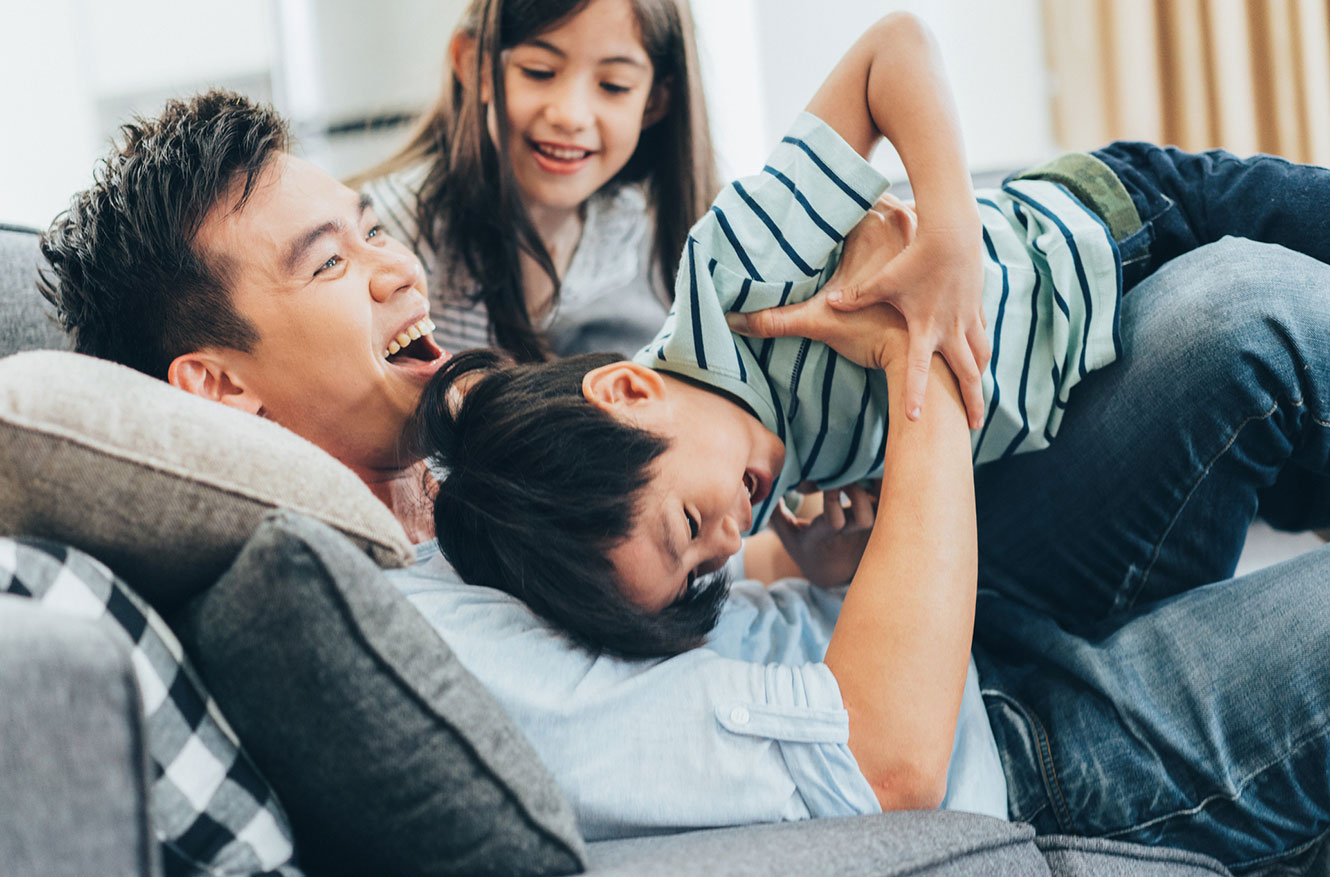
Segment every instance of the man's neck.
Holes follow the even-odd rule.
[[[402,525],[409,539],[414,543],[421,543],[435,537],[432,496],[436,483],[423,460],[404,468],[357,470],[359,474],[374,495],[387,506]]]

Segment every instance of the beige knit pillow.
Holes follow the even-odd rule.
[[[190,394],[128,368],[91,357],[60,351],[31,351],[0,359],[0,535],[30,535],[55,539],[81,549],[102,560],[158,608],[168,612],[217,579],[231,563],[267,511],[280,507],[310,515],[339,530],[386,568],[407,566],[414,558],[413,548],[397,520],[351,470],[311,443],[280,426]]]

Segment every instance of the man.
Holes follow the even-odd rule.
[[[383,233],[370,203],[317,168],[290,153],[286,124],[272,111],[225,92],[209,92],[188,102],[170,101],[159,117],[126,125],[124,147],[105,160],[97,186],[80,193],[47,233],[41,247],[54,272],[43,291],[55,301],[78,351],[121,362],[192,393],[274,420],[315,443],[353,469],[398,516],[413,541],[432,536],[429,507],[420,494],[424,464],[399,452],[399,438],[426,381],[447,358],[423,329],[428,317],[424,271],[410,249]]]
[[[1192,255],[1182,278],[1208,271],[1231,282],[1188,286],[1167,270],[1136,293],[1142,336],[1169,340],[1167,352],[1128,339],[1124,362],[1091,378],[1037,479],[1022,478],[1017,463],[978,473],[982,560],[1001,572],[982,581],[1016,596],[981,595],[975,653],[984,676],[991,722],[962,722],[938,759],[876,772],[854,756],[857,713],[820,658],[806,658],[800,636],[825,636],[841,612],[840,596],[799,585],[737,586],[707,647],[661,662],[623,661],[579,650],[505,594],[456,582],[430,545],[396,582],[520,725],[567,793],[589,839],[655,830],[867,812],[885,806],[953,806],[991,811],[996,781],[1001,810],[1047,831],[1068,831],[1187,846],[1222,855],[1231,866],[1279,858],[1326,830],[1324,818],[1289,806],[1328,811],[1321,706],[1330,690],[1321,662],[1305,660],[1330,638],[1330,609],[1323,594],[1330,554],[1195,591],[1197,556],[1226,576],[1210,548],[1221,540],[1234,557],[1258,490],[1277,490],[1300,524],[1323,523],[1325,498],[1309,475],[1330,441],[1327,280],[1324,266],[1252,245],[1218,245]],[[48,286],[80,351],[123,361],[207,398],[270,418],[319,444],[360,474],[419,542],[432,534],[422,463],[402,451],[401,429],[443,353],[410,335],[426,312],[420,266],[404,247],[379,235],[370,206],[309,164],[288,155],[281,120],[233,95],[210,93],[133,124],[95,182],[52,227],[42,247],[53,268]],[[1166,392],[1222,398],[1188,421],[1119,417],[1111,431],[1096,420]],[[1107,790],[1075,742],[1105,739],[1121,709],[1139,719],[1103,771],[1121,780]],[[903,577],[922,596],[973,605],[973,576],[962,571],[950,581]],[[1082,574],[1024,601],[1020,575],[1086,560]],[[955,509],[965,483],[940,483],[905,497],[914,513]],[[1192,489],[1169,502],[1105,480],[1127,472],[1170,493],[1193,470]],[[1180,732],[1207,755],[1183,766],[1170,762],[1155,735]],[[925,406],[950,444],[964,417],[955,396]],[[1084,603],[1102,622],[1084,638],[1050,620]],[[904,472],[954,475],[958,464],[923,447]],[[901,546],[903,559],[955,553],[944,543]],[[1205,304],[1224,307],[1225,321],[1195,320]],[[1254,672],[1279,677],[1281,686],[1246,684]],[[1239,637],[1219,635],[1236,618],[1251,622]],[[995,735],[1006,779],[991,772]],[[1101,513],[1067,486],[1080,481]],[[890,762],[895,743],[869,739]],[[1148,609],[1142,601],[1171,593],[1175,598]],[[1138,552],[1162,564],[1140,571]],[[1114,581],[1116,563],[1139,571]],[[1266,789],[1256,804],[1236,791]],[[1270,413],[1253,426],[1248,405]],[[1290,605],[1303,627],[1286,627]],[[1204,653],[1200,664],[1169,660]]]

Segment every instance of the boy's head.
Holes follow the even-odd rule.
[[[41,249],[52,267],[42,284],[80,352],[118,361],[194,393],[275,420],[324,448],[362,474],[399,463],[401,430],[444,355],[421,330],[428,323],[423,272],[413,253],[381,232],[370,204],[314,166],[287,153],[288,132],[278,115],[233,93],[212,91],[185,101],[169,101],[159,117],[136,120],[122,128],[122,143],[101,163],[91,188],[78,194],[45,234]],[[393,353],[405,333],[407,349]]]
[[[672,654],[697,645],[714,624],[726,586],[715,574],[741,546],[741,537],[752,524],[754,502],[765,498],[784,458],[784,446],[742,407],[711,390],[606,354],[591,354],[543,364],[504,365],[494,353],[477,351],[459,355],[428,386],[417,418],[424,453],[448,468],[435,501],[435,525],[441,546],[465,580],[509,591],[589,644],[638,655]]]

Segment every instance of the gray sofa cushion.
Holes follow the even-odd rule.
[[[1036,838],[1036,844],[1044,854],[1051,873],[1057,877],[1210,877],[1229,874],[1228,870],[1216,860],[1197,853],[1166,848],[1145,847],[1111,840],[1057,835],[1049,835]]]
[[[275,512],[261,525],[228,572],[184,611],[176,624],[211,690],[287,809],[304,865],[315,874],[571,874],[579,869],[585,852],[569,806],[518,730],[424,620],[366,556],[328,526],[291,512]]]
[[[1029,826],[968,813],[942,812],[908,812],[692,832],[685,834],[591,844],[588,874],[597,877],[670,877],[681,874],[706,874],[727,877],[764,877],[773,873],[796,874],[802,877],[905,874],[950,875],[1033,875],[1049,873],[1043,858],[1033,842],[1034,832]]]
[[[31,349],[69,349],[70,343],[54,318],[54,310],[37,291],[36,282],[41,260],[37,230],[0,223],[0,316],[0,356]]]
[[[0,358],[0,532],[41,536],[79,547],[109,565],[159,610],[167,613],[213,582],[228,567],[266,512],[278,506],[312,514],[340,529],[384,565],[405,566],[415,558],[410,543],[398,520],[353,471],[307,440],[273,422],[185,392],[124,366],[71,352],[31,351]]]
[[[148,784],[143,722],[128,649],[104,628],[92,622],[44,610],[29,600],[0,594],[0,685],[4,706],[0,710],[0,784],[5,797],[0,824],[0,859],[5,873],[74,877],[91,874],[151,875],[161,873],[156,844],[147,830]]]
[[[135,722],[135,733],[142,735],[153,767],[148,821],[160,845],[167,874],[263,874],[297,877],[290,828],[269,787],[261,778],[183,656],[181,645],[159,615],[97,560],[65,546],[40,540],[0,538],[0,592],[22,596],[49,612],[93,623],[99,637],[110,637],[128,650],[137,691],[133,712],[146,714],[141,727]],[[73,758],[84,748],[97,745],[72,733],[66,740],[48,741],[47,757],[59,762]],[[127,717],[121,716],[109,735],[121,731]],[[13,696],[8,688],[0,687],[6,705]],[[65,682],[59,673],[51,672],[52,684]],[[116,873],[91,869],[84,873]]]

